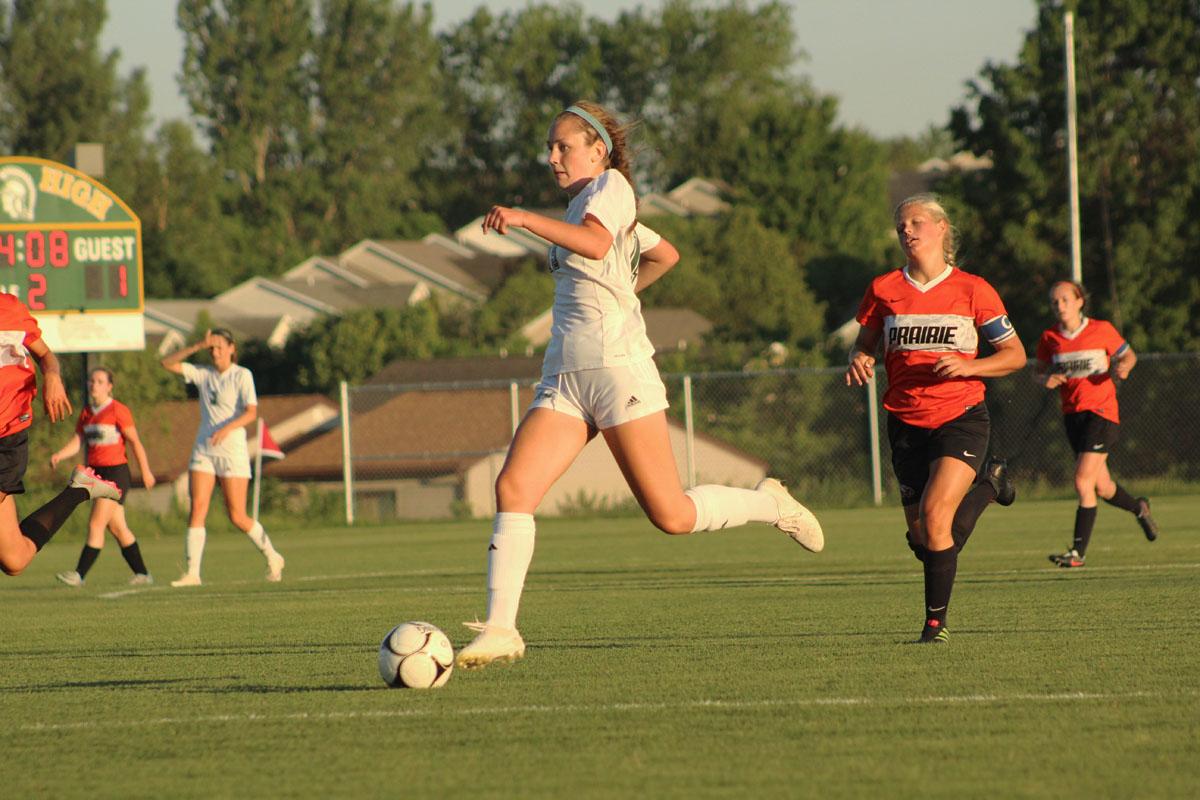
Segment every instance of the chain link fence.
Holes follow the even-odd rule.
[[[781,478],[807,503],[826,507],[897,501],[898,492],[891,469],[882,399],[887,377],[881,371],[876,386],[846,387],[843,367],[663,375],[671,405],[668,415],[671,441],[682,482],[752,485],[765,474]],[[515,428],[532,399],[533,379],[512,381],[343,387],[343,451],[347,520],[488,516],[494,513],[493,487]],[[1190,409],[1200,376],[1200,354],[1141,355],[1131,378],[1119,387],[1122,418],[1121,436],[1110,462],[1113,475],[1136,491],[1200,482],[1200,427]],[[1006,458],[1023,495],[1071,492],[1074,460],[1063,431],[1057,391],[1047,391],[1035,382],[1030,368],[988,383],[987,401],[992,420],[991,453]],[[538,513],[597,513],[634,508],[633,499],[599,436],[556,485]]]

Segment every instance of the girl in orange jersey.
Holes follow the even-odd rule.
[[[1016,496],[1007,480],[1006,464],[997,458],[984,463],[991,428],[981,378],[1004,376],[1024,366],[1026,357],[997,292],[983,279],[955,268],[954,230],[936,196],[924,193],[904,200],[893,214],[897,233],[907,259],[906,266],[875,278],[868,288],[856,317],[862,327],[851,352],[845,383],[863,385],[874,375],[876,347],[883,342],[889,385],[884,398],[893,463],[907,524],[909,545],[925,567],[925,623],[919,642],[947,642],[946,616],[957,567],[957,556],[981,513],[993,499],[1009,505]],[[994,346],[994,355],[977,357],[979,333]]]
[[[1037,348],[1037,374],[1039,382],[1048,389],[1059,389],[1067,436],[1076,457],[1075,486],[1080,501],[1076,511],[1073,544],[1066,552],[1048,556],[1052,562],[1063,568],[1083,567],[1097,512],[1097,498],[1133,514],[1150,542],[1157,538],[1157,527],[1151,515],[1149,501],[1146,497],[1135,498],[1112,479],[1107,466],[1108,455],[1117,439],[1120,423],[1114,377],[1125,380],[1137,361],[1135,353],[1110,323],[1084,316],[1086,298],[1082,285],[1068,281],[1061,281],[1053,285],[1050,295],[1051,307],[1059,323],[1043,332]]]
[[[121,498],[117,501],[99,497],[93,502],[86,541],[74,570],[57,574],[57,579],[70,586],[81,587],[103,547],[105,530],[110,531],[121,547],[121,553],[133,573],[129,583],[133,585],[153,584],[153,579],[146,567],[137,542],[126,521],[123,505],[132,480],[126,454],[126,443],[132,446],[146,490],[153,488],[155,480],[129,408],[112,397],[113,373],[104,367],[92,370],[89,376],[90,405],[81,410],[75,433],[65,445],[51,456],[51,467],[77,454],[86,442],[85,463],[99,475],[121,487]]]
[[[118,500],[122,493],[115,484],[101,478],[86,467],[77,467],[67,487],[55,497],[19,522],[14,496],[25,491],[23,480],[28,461],[28,429],[33,420],[33,400],[38,390],[34,363],[41,370],[43,403],[48,418],[53,423],[65,418],[73,412],[63,385],[58,360],[41,336],[40,327],[27,308],[13,295],[0,292],[0,570],[10,576],[20,574],[80,503],[100,497]]]

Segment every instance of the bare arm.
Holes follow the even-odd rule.
[[[227,421],[222,427],[215,431],[211,438],[213,445],[218,444],[231,433],[235,430],[248,424],[257,419],[257,405],[249,405],[242,414]]]
[[[1000,377],[1011,373],[1025,366],[1027,358],[1024,348],[1018,337],[1014,335],[994,345],[996,352],[989,356],[969,360],[953,354],[943,355],[934,365],[933,370],[936,375],[944,378],[967,377]]]
[[[527,211],[495,205],[487,214],[482,225],[483,231],[494,230],[502,235],[507,234],[509,226],[523,228],[557,245],[589,259],[602,259],[612,246],[613,237],[599,221],[590,215],[586,216],[582,224],[573,224]]]
[[[676,265],[679,260],[680,256],[675,247],[666,239],[662,239],[658,244],[641,254],[641,259],[638,272],[638,277],[634,288],[635,292],[640,292],[655,282]]]
[[[156,482],[148,461],[146,452],[135,427],[125,428],[122,432],[127,442],[131,445],[140,470],[144,486],[147,490],[152,489]]]
[[[1137,357],[1130,346],[1111,364],[1110,371],[1115,378],[1123,380],[1127,377],[1137,362]]]
[[[1051,365],[1047,362],[1037,360],[1035,364],[1032,376],[1034,383],[1047,389],[1056,389],[1067,381],[1066,376],[1061,373],[1055,373],[1051,371]]]
[[[160,360],[161,366],[176,374],[183,374],[182,364],[187,358],[196,353],[211,346],[211,331],[206,331],[204,339],[186,347],[180,348],[168,354]]]
[[[43,402],[47,415],[52,422],[57,422],[71,415],[73,411],[62,381],[60,366],[57,358],[41,338],[30,344],[29,351],[37,361],[43,377]]]
[[[875,354],[881,335],[881,330],[862,326],[854,344],[851,349],[849,364],[845,377],[846,385],[865,385],[874,376],[874,366],[876,362]]]
[[[82,446],[82,437],[77,431],[60,449],[51,455],[50,462],[53,469],[57,464],[76,455],[80,450]]]

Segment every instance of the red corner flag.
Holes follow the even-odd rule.
[[[281,448],[272,437],[265,422],[262,424],[262,437],[260,442],[261,454],[264,459],[283,459],[285,455]]]

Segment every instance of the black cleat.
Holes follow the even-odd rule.
[[[941,644],[948,643],[949,638],[948,629],[938,619],[928,619],[920,636],[916,643],[927,644]]]
[[[979,479],[989,483],[995,491],[997,503],[1003,506],[1009,506],[1015,501],[1016,493],[1015,487],[1009,479],[1007,463],[1005,459],[993,456],[986,461]]]
[[[1145,497],[1141,497],[1136,500],[1138,506],[1138,510],[1136,516],[1138,523],[1142,529],[1147,540],[1152,542],[1156,540],[1158,535],[1158,527],[1151,515],[1149,499]]]

